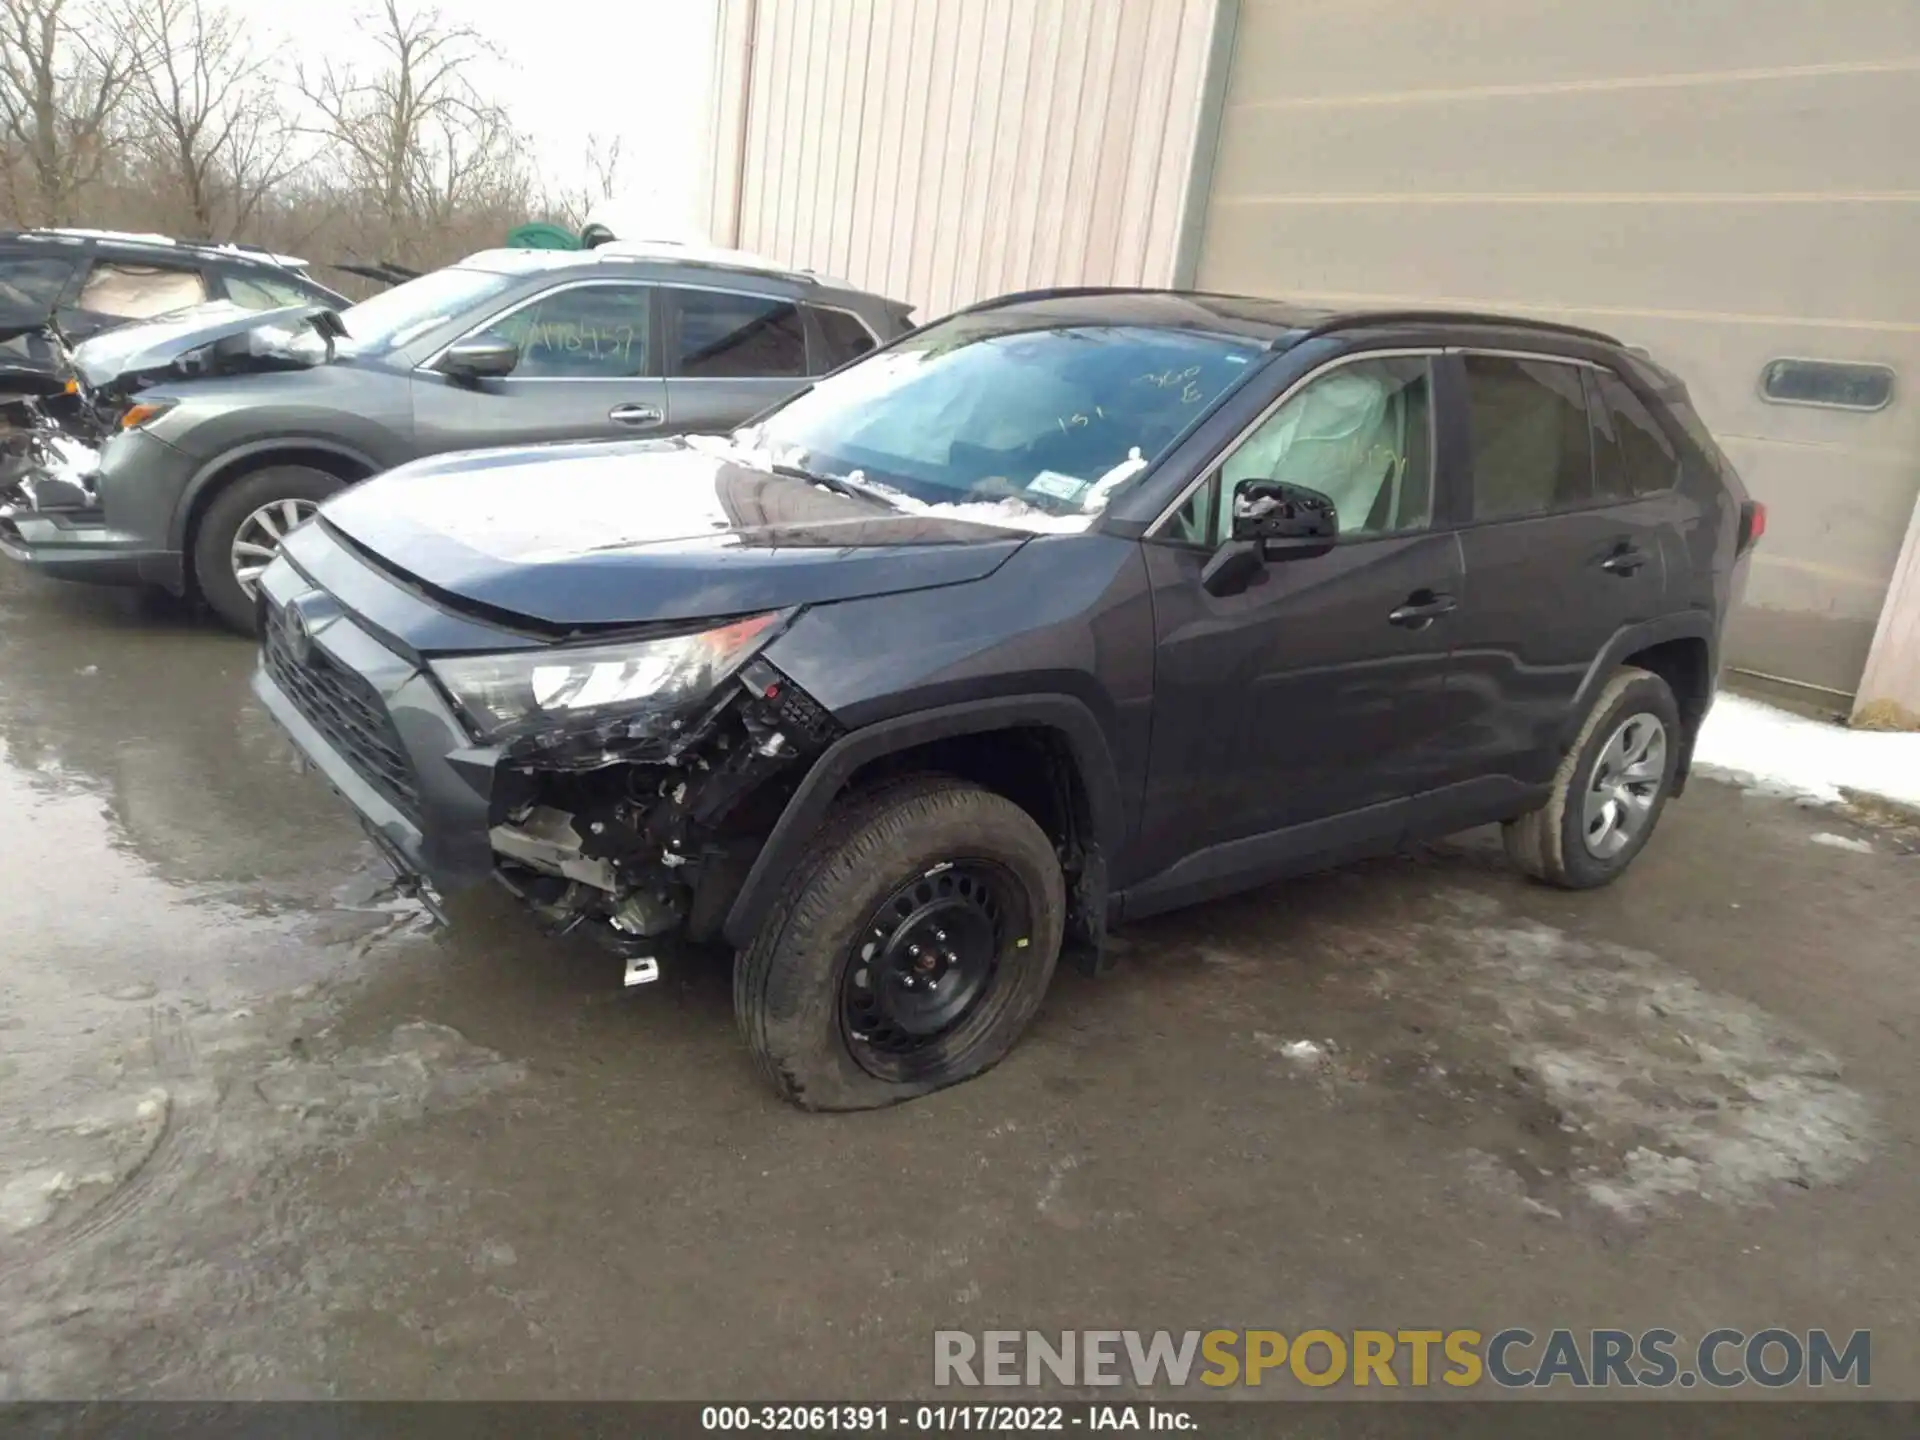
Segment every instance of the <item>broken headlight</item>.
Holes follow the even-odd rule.
[[[498,740],[548,727],[590,725],[615,718],[628,723],[671,714],[698,703],[771,638],[779,614],[766,613],[694,633],[590,647],[560,647],[507,654],[454,657],[430,662],[433,672],[485,738]]]

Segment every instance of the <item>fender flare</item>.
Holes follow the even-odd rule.
[[[995,698],[935,708],[892,718],[849,732],[826,749],[805,775],[763,845],[729,909],[721,933],[736,950],[750,945],[785,879],[806,850],[838,795],[857,771],[871,762],[935,740],[1016,728],[1045,728],[1062,736],[1077,766],[1086,793],[1095,844],[1110,853],[1119,846],[1124,825],[1119,779],[1105,735],[1092,711],[1081,701],[1063,694],[1039,694]]]
[[[1651,646],[1675,640],[1688,639],[1703,641],[1707,650],[1707,695],[1698,720],[1702,720],[1711,704],[1719,673],[1718,637],[1711,616],[1705,611],[1688,611],[1623,627],[1609,641],[1586,673],[1558,736],[1558,753],[1564,755],[1578,737],[1579,730],[1598,693],[1627,656]],[[1674,795],[1684,793],[1689,775],[1698,723],[1684,737],[1675,772]]]
[[[378,473],[383,467],[369,456],[353,447],[328,438],[304,435],[278,435],[236,446],[196,470],[188,482],[174,511],[170,544],[173,550],[184,552],[189,544],[189,517],[195,514],[202,498],[222,473],[241,461],[281,451],[325,452],[364,468],[370,474]]]
[[[1623,627],[1611,638],[1585,674],[1558,737],[1562,753],[1574,742],[1596,695],[1628,655],[1658,644],[1681,639],[1696,639],[1705,643],[1708,653],[1709,692],[1717,676],[1718,659],[1716,638],[1711,617],[1706,612],[1685,612]]]

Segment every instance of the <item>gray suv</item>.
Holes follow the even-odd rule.
[[[910,329],[908,306],[736,252],[614,242],[586,252],[487,251],[338,312],[314,304],[245,315],[218,307],[116,331],[80,348],[75,361],[85,385],[121,409],[83,508],[11,514],[0,520],[0,550],[54,577],[105,583],[145,584],[200,597],[235,630],[254,632],[257,578],[277,552],[281,537],[341,488],[406,461],[439,451],[730,429],[829,371]]]

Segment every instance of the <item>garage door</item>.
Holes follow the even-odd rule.
[[[1687,379],[1701,410],[1770,513],[1770,528],[1729,646],[1734,665],[1844,692],[1857,683],[1920,482],[1920,54],[1920,5],[1911,0],[1856,0],[1820,7],[1793,0],[1621,0],[1587,7],[1525,0],[1358,0],[1340,4],[1241,0],[1199,257],[1201,285],[1339,303],[1428,303],[1548,314],[1606,330],[1653,353]]]

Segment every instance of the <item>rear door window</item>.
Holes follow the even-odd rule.
[[[832,370],[876,348],[875,337],[858,318],[847,312],[823,307],[808,307],[816,325],[821,349],[812,368],[820,374]]]
[[[1475,520],[1513,519],[1592,504],[1595,494],[1592,450],[1582,367],[1564,362],[1469,354],[1462,357],[1467,387]]]
[[[1670,490],[1678,478],[1678,457],[1670,440],[1638,397],[1620,379],[1606,372],[1589,372],[1589,394],[1594,423],[1595,480],[1597,492],[1602,499],[1619,499]]]
[[[801,377],[808,373],[805,331],[797,304],[782,299],[727,292],[669,289],[672,335],[670,375],[683,378],[718,378]]]
[[[72,274],[72,261],[51,257],[9,257],[0,260],[0,310],[48,311],[54,306]]]
[[[228,274],[224,279],[227,297],[235,303],[252,310],[263,310],[287,306],[315,303],[318,297],[294,284],[271,277]]]
[[[201,304],[208,298],[205,279],[197,269],[170,266],[97,261],[90,271],[77,302],[81,310],[121,319],[147,319]]]

